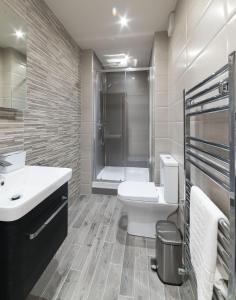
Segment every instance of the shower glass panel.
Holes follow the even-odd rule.
[[[96,125],[95,132],[95,147],[94,180],[118,182],[127,180],[142,181],[149,181],[149,70],[144,70],[140,71],[107,71],[98,73],[97,78],[100,83],[99,87],[100,93],[95,92],[95,121]],[[103,163],[103,168],[100,164]]]
[[[104,106],[104,125],[105,157],[105,165],[107,166],[124,167],[124,138],[125,104],[125,74],[122,72],[115,72],[106,74],[105,85],[105,92],[103,96]]]
[[[126,142],[127,148],[126,159],[127,157],[126,166],[135,167],[148,167],[149,149],[149,98],[148,75],[147,71],[138,72],[127,72],[126,77],[126,119],[127,137]]]

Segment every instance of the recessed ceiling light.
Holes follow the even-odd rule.
[[[130,61],[131,57],[127,54],[123,53],[118,53],[120,54],[105,54],[104,57],[106,57],[106,61],[108,64],[109,65],[116,65],[116,67],[127,67]]]
[[[120,54],[105,54],[102,56],[109,57],[123,57],[127,54],[123,53],[118,53]]]
[[[121,16],[119,22],[121,26],[121,28],[128,27],[128,23],[129,21],[126,16]]]
[[[23,39],[25,34],[22,30],[15,30],[15,35],[17,39]]]
[[[117,9],[118,8],[114,7],[112,9],[112,14],[113,16],[117,16]]]

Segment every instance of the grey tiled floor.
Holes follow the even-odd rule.
[[[184,287],[180,288],[171,286],[166,286],[161,283],[156,274],[150,270],[150,258],[155,256],[154,244],[154,240],[138,237],[131,236],[127,234],[127,215],[115,196],[92,195],[89,197],[81,197],[78,202],[73,204],[69,211],[69,234],[62,246],[34,288],[27,300],[132,300],[136,299],[141,300],[163,300],[182,299],[191,300],[192,298],[188,289]]]

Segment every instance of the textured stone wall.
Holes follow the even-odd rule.
[[[48,7],[43,0],[2,0],[26,20],[28,27],[27,50],[27,108],[23,113],[0,110],[0,153],[24,149],[27,151],[27,164],[33,165],[37,164],[44,165],[62,167],[69,167],[73,169],[73,175],[69,188],[71,202],[77,198],[79,194],[79,187],[80,179],[79,172],[80,134],[80,71],[80,49],[65,30],[63,26]]]

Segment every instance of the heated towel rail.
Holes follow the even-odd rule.
[[[191,261],[189,245],[190,203],[190,193],[191,187],[195,182],[193,178],[193,170],[196,169],[205,175],[221,188],[227,191],[230,207],[229,225],[225,220],[220,220],[218,226],[218,261],[224,269],[228,275],[228,294],[226,299],[214,285],[213,300],[235,300],[236,291],[235,288],[236,268],[235,261],[236,241],[235,236],[235,94],[236,82],[235,51],[228,58],[228,63],[216,72],[190,89],[183,92],[184,102],[184,148],[185,188],[184,223],[184,237],[183,260],[185,271],[191,282],[196,296],[197,284]],[[226,144],[200,138],[192,133],[191,126],[192,122],[201,122],[200,115],[217,114],[215,113],[225,112],[227,116],[228,130],[228,141]]]

